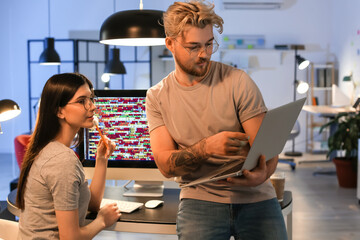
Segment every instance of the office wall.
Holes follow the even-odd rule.
[[[10,40],[10,34],[1,34],[0,41],[0,99],[10,99],[14,97],[13,91],[14,85],[11,80],[11,75],[13,74],[9,71],[10,67],[10,50],[9,46]],[[7,122],[0,123],[2,128],[4,129],[4,133],[1,135],[0,133],[0,145],[4,145],[3,152],[11,152],[12,149],[9,148],[10,144],[6,143],[14,136],[13,129],[13,125],[9,121]],[[10,9],[2,7],[0,2],[0,30],[7,33],[11,30],[9,29],[10,23]]]
[[[13,152],[13,139],[17,135],[29,130],[28,119],[27,56],[27,48],[26,44],[28,39],[40,39],[48,36],[48,17],[46,0],[15,0],[11,1],[0,1],[0,26],[3,34],[0,40],[0,99],[7,98],[13,99],[19,103],[22,109],[22,114],[18,117],[2,124],[4,132],[0,137],[0,153],[6,153]],[[271,48],[275,44],[292,43],[305,44],[311,49],[319,51],[314,58],[322,59],[330,54],[331,37],[332,27],[330,23],[333,18],[331,14],[335,14],[332,7],[337,1],[321,0],[299,0],[291,8],[284,10],[262,10],[256,11],[224,10],[221,4],[222,0],[215,0],[217,13],[225,19],[224,34],[264,34],[266,39],[266,46]],[[79,31],[86,30],[90,31],[99,30],[102,23],[106,17],[113,13],[113,0],[51,0],[51,36],[58,38],[68,38],[71,31]],[[273,107],[292,100],[293,57],[290,53],[284,56],[284,62],[272,72],[262,71],[257,72],[252,76],[264,93],[268,106]],[[144,8],[165,10],[172,1],[168,0],[144,0]],[[117,0],[116,11],[138,9],[138,1],[131,1]],[[280,89],[276,94],[272,94],[268,86]],[[161,67],[159,71],[169,71],[169,69]],[[304,23],[301,19],[304,15],[307,19]],[[303,53],[311,56],[315,53]],[[161,72],[156,76],[161,76]]]
[[[359,13],[360,5],[360,1],[356,0],[339,1],[333,0],[332,17],[331,26],[332,24],[331,33],[331,49],[337,57],[339,65],[339,79],[341,80],[352,72],[354,81],[360,86],[360,17]],[[346,82],[340,81],[339,84],[340,88],[350,97],[360,97],[360,87],[354,90],[352,82]]]

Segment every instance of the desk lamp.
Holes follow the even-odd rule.
[[[296,101],[296,92],[303,94],[307,92],[309,88],[309,84],[303,81],[301,81],[297,80],[297,67],[300,71],[305,69],[309,66],[310,62],[304,58],[297,54],[298,49],[305,49],[303,45],[293,45],[291,46],[295,51],[294,78],[293,97],[293,101]],[[286,156],[302,156],[302,153],[300,152],[295,151],[295,136],[292,140],[292,151],[286,152],[285,153]]]
[[[17,116],[21,113],[21,110],[17,103],[9,99],[5,99],[0,101],[0,122],[6,121],[16,117]],[[1,124],[0,126],[0,134],[2,134],[3,133],[1,129]]]

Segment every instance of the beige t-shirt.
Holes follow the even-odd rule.
[[[44,147],[34,162],[31,168],[28,176],[24,198],[25,202],[25,209],[21,212],[19,224],[20,230],[20,235],[22,240],[31,239],[59,239],[59,231],[55,213],[55,210],[61,210],[65,211],[78,209],[79,215],[79,226],[85,226],[85,219],[90,199],[90,193],[81,162],[72,150],[61,143],[54,141]]]
[[[217,62],[211,62],[210,70],[201,82],[193,86],[187,87],[181,85],[176,81],[174,71],[156,85],[147,91],[146,110],[150,132],[160,126],[165,125],[171,136],[177,144],[179,149],[189,147],[202,139],[224,131],[244,132],[241,123],[259,114],[267,111],[261,94],[257,86],[245,72],[227,65]],[[215,182],[203,184],[192,187],[182,187],[180,198],[188,198],[225,203],[248,203],[261,201],[273,198],[276,196],[270,181],[266,182],[256,187],[229,186]],[[242,160],[246,158],[247,152],[237,156],[212,156],[195,171],[175,179],[179,184],[194,180],[215,169],[225,162],[236,159]]]

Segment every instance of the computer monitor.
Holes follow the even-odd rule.
[[[145,109],[146,90],[95,90],[97,111],[97,116],[99,119],[99,127],[103,133],[116,143],[116,149],[108,162],[107,179],[122,180],[135,180],[134,187],[124,193],[125,196],[149,196],[158,197],[162,196],[163,188],[163,181],[170,180],[163,176],[157,168],[152,153],[150,145],[150,140]],[[90,178],[93,176],[97,146],[100,139],[100,135],[96,129],[87,129],[84,133],[84,142],[79,149],[80,155],[83,155],[83,165],[85,170],[86,176]]]

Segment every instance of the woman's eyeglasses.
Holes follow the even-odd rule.
[[[74,102],[70,102],[66,104],[81,104],[83,105],[85,110],[89,110],[91,107],[91,105],[95,105],[96,100],[95,99],[96,97],[94,96],[92,97],[83,97]]]

